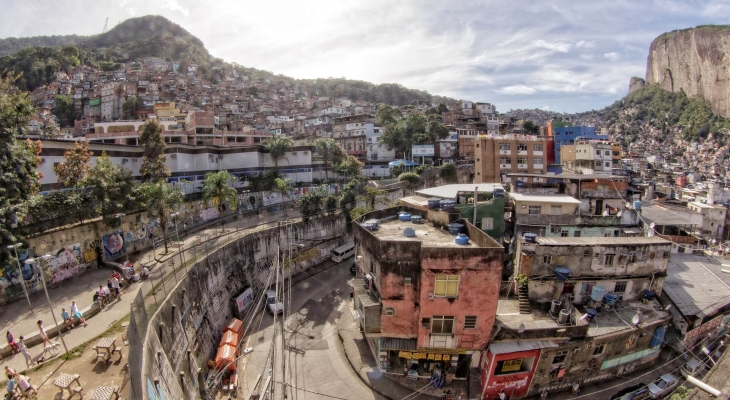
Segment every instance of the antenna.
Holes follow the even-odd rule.
[[[106,33],[108,30],[108,18],[107,16],[103,30],[102,34],[103,33]]]

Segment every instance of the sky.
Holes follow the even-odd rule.
[[[128,18],[146,15],[161,15],[180,25],[202,40],[212,55],[238,64],[299,78],[343,77],[377,83],[398,83],[405,86],[459,99],[494,103],[500,112],[521,108],[539,108],[561,112],[577,112],[603,108],[627,94],[630,77],[644,77],[649,47],[653,39],[664,32],[706,24],[730,24],[730,0],[536,1],[478,1],[378,0],[358,1],[150,0],[1,0],[0,5],[0,38],[68,34],[89,35],[101,33],[108,16],[110,28]]]

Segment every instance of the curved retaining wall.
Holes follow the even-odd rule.
[[[219,248],[205,259],[196,263],[174,288],[146,323],[146,311],[138,309],[142,302],[141,295],[132,306],[132,320],[130,324],[130,338],[136,331],[142,340],[138,343],[130,343],[130,375],[132,386],[130,395],[131,399],[200,399],[208,369],[207,362],[215,357],[223,326],[233,315],[233,296],[247,286],[262,287],[275,261],[278,245],[283,249],[288,247],[286,227],[276,227],[250,233]],[[327,258],[330,250],[348,240],[344,215],[337,215],[311,219],[294,223],[292,243],[306,245],[302,252],[310,255],[294,259],[295,263],[292,268],[285,267],[284,274],[297,274]],[[317,247],[319,254],[308,249]]]

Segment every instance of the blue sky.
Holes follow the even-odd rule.
[[[0,37],[100,33],[108,16],[110,27],[127,18],[151,14],[161,15],[179,24],[201,39],[212,54],[225,60],[298,78],[343,77],[380,83],[391,82],[457,98],[494,103],[503,112],[513,108],[548,108],[555,111],[575,112],[602,108],[627,94],[630,76],[644,76],[649,46],[652,40],[663,32],[706,24],[730,24],[730,1],[635,0],[631,1],[431,1],[403,0],[336,1],[146,0],[79,0],[59,2],[52,0],[3,0]]]

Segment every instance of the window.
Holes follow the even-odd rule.
[[[388,316],[393,316],[394,314],[394,309],[389,307],[385,309],[385,315]]]
[[[569,231],[567,230],[562,230],[561,233],[561,237],[568,237],[569,235]]]
[[[610,167],[611,165],[611,163],[609,162],[605,162],[604,165],[606,167]]]
[[[404,282],[403,280],[404,285],[411,285],[412,283],[412,278],[410,277],[404,277]]]
[[[511,164],[511,158],[509,157],[500,157],[500,164]]]
[[[596,167],[600,167],[601,165],[601,161],[595,161],[595,165]]]
[[[605,346],[604,344],[597,345],[599,346],[594,347],[593,354],[595,356],[603,354],[603,353]]]
[[[519,143],[521,144],[518,144],[518,151],[527,151],[527,145],[523,143]]]
[[[562,229],[560,226],[556,226],[554,225],[550,227],[551,231],[551,233],[560,233]]]
[[[670,253],[668,252],[664,252],[663,254],[663,258],[666,259],[668,259],[670,257]]]
[[[595,154],[600,156],[601,154],[600,150],[596,150],[595,152],[597,153]]]
[[[551,205],[551,215],[561,215],[562,213],[562,206],[560,205]]]
[[[567,356],[567,350],[565,351],[559,351],[555,353],[552,362],[552,364],[564,363]]]
[[[575,231],[574,232],[573,237],[580,237],[581,235],[581,231],[577,230]]]
[[[626,291],[627,285],[627,281],[617,281],[615,284],[614,288],[614,292],[617,293],[625,293]]]
[[[427,330],[430,329],[431,323],[431,319],[429,318],[422,318],[422,328]]]
[[[543,164],[543,158],[535,158],[533,163],[539,165]]]
[[[546,264],[550,264],[552,260],[552,256],[550,255],[547,255],[543,256],[543,262]]]
[[[526,164],[526,158],[524,157],[518,157],[517,162],[519,164]]]
[[[614,261],[614,254],[607,254],[605,257],[605,265],[613,265]]]
[[[458,295],[459,275],[453,275],[437,274],[435,280],[435,291],[434,295],[440,297],[457,297]]]
[[[431,334],[453,334],[454,319],[456,319],[452,316],[432,316],[432,325]]]
[[[482,224],[481,229],[484,230],[490,230],[494,229],[494,218],[492,217],[484,217],[486,218],[482,218]]]
[[[476,329],[477,321],[477,317],[475,316],[465,316],[464,325],[464,329]]]
[[[506,143],[502,143],[501,145],[500,143],[500,150],[506,151],[510,151],[511,149],[511,148],[510,144]]]
[[[537,215],[537,214],[541,214],[541,206],[537,205],[530,205],[528,210],[528,214]]]
[[[629,253],[627,256],[627,261],[628,263],[632,263],[636,262],[636,253]]]
[[[533,151],[543,151],[543,145],[541,144],[533,144]]]
[[[591,251],[589,250],[584,250],[583,255],[583,256],[588,257],[590,256]]]
[[[610,156],[611,154],[611,152],[609,151],[605,151],[604,154],[606,156]]]

